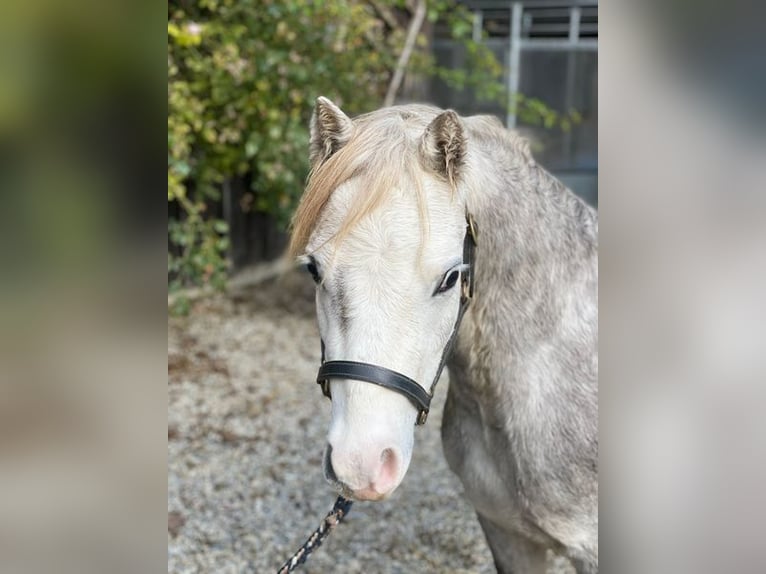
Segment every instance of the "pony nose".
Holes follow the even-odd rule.
[[[377,450],[377,454],[370,457],[358,454],[344,454],[328,444],[325,454],[324,466],[325,476],[330,482],[337,486],[357,500],[379,500],[389,495],[398,484],[401,461],[401,457],[397,453],[397,449],[389,447],[381,450]]]

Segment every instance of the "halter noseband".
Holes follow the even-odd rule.
[[[367,363],[341,360],[324,362],[325,351],[322,340],[322,362],[317,375],[317,383],[321,385],[324,395],[331,399],[330,380],[336,378],[353,379],[382,386],[403,395],[410,400],[418,411],[417,426],[426,422],[434,390],[456,340],[460,324],[466,309],[473,296],[474,286],[474,254],[477,236],[475,224],[471,215],[466,212],[466,230],[463,245],[463,263],[465,267],[461,272],[461,291],[458,315],[453,330],[445,347],[435,376],[428,392],[411,378],[392,370]]]

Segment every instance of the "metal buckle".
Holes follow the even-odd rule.
[[[416,425],[424,425],[426,422],[428,415],[429,411],[427,410],[420,410],[416,421]]]
[[[469,231],[472,238],[476,245],[478,238],[478,234],[476,226],[473,218],[470,213],[466,212],[466,219]]]
[[[461,280],[461,298],[465,301],[470,300],[472,297],[470,286],[470,278],[466,272],[463,272]]]
[[[468,254],[469,260],[463,262],[469,264],[469,269],[462,274],[461,291],[461,300],[464,302],[471,301],[473,294],[473,253],[477,244],[478,234],[477,228],[474,219],[467,210],[465,214],[467,224],[466,243],[469,236],[472,245],[465,244],[464,249],[464,258]]]
[[[325,379],[317,382],[320,384],[323,394],[327,397],[331,399],[331,394],[329,385],[330,381],[327,379]]]

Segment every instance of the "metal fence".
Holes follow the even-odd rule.
[[[429,99],[443,107],[451,107],[465,114],[486,113],[493,114],[505,121],[507,127],[518,129],[531,139],[536,157],[570,187],[593,204],[597,204],[597,123],[598,3],[594,0],[536,0],[516,1],[479,0],[463,2],[474,14],[473,39],[482,41],[503,64],[508,99],[506,105],[495,102],[482,102],[471,89],[455,90],[439,79],[431,81]],[[551,109],[564,113],[574,110],[580,115],[580,121],[567,130],[561,127],[547,128],[528,122],[516,109],[517,94],[542,101]],[[462,45],[441,34],[437,25],[432,44],[436,60],[442,67],[459,68],[466,66],[466,53]]]

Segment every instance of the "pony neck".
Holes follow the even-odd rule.
[[[476,286],[475,307],[484,308],[492,316],[498,308],[518,315],[515,320],[520,328],[525,317],[534,323],[534,315],[543,305],[556,308],[558,300],[566,296],[568,289],[584,267],[588,267],[587,276],[596,277],[597,217],[596,212],[534,161],[520,138],[504,132],[493,137],[480,136],[473,146],[464,183],[466,205],[474,217],[478,227],[478,240],[476,256]],[[527,337],[527,330],[521,329],[516,333],[520,337]],[[506,317],[497,320],[508,322]]]

